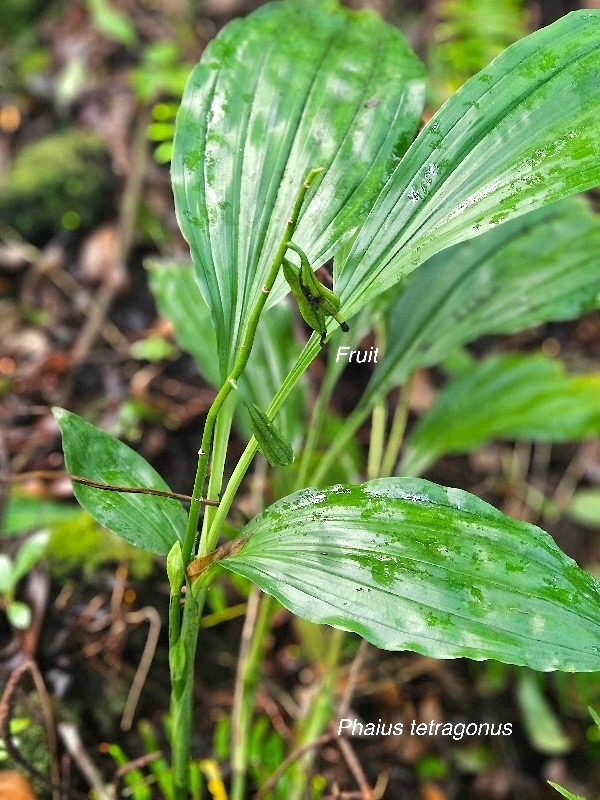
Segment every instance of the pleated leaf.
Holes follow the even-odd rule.
[[[184,537],[187,516],[180,503],[173,499],[141,494],[118,492],[94,488],[73,482],[73,491],[79,503],[98,522],[129,543],[155,554],[167,555],[174,543]],[[66,467],[69,473],[103,483],[131,487],[142,487],[170,491],[166,483],[144,458],[119,440],[88,423],[76,414],[60,408],[54,408],[54,414],[61,430]]]
[[[204,379],[218,390],[221,384],[217,352],[217,338],[208,307],[202,296],[190,264],[148,261],[150,285],[161,313],[173,323],[177,340],[181,347],[193,356]],[[248,363],[238,382],[238,387],[244,399],[266,409],[296,361],[301,349],[294,335],[293,316],[287,303],[282,302],[263,312]],[[304,385],[301,379],[294,388],[277,417],[277,424],[285,438],[293,441],[303,433]],[[248,414],[242,403],[236,408],[236,418],[244,434],[250,435],[251,431]]]
[[[442,487],[420,479],[394,478],[371,481],[360,486],[340,485],[321,491],[307,489],[282,499],[253,520],[242,532],[250,538],[237,554],[220,562],[225,567],[252,580],[297,615],[357,633],[379,647],[391,650],[412,650],[437,658],[467,657],[478,660],[489,658],[542,670],[600,670],[600,593],[598,583],[558,549],[552,539],[538,527],[506,517],[493,507],[464,491]]]
[[[440,250],[540,206],[600,184],[600,11],[575,12],[515,43],[468,82],[439,110],[415,141],[380,193],[356,240],[338,278],[336,290],[343,300],[341,314],[348,318],[373,297]]]
[[[485,334],[511,333],[546,322],[576,318],[600,306],[600,220],[580,198],[570,198],[525,215],[470,241],[463,242],[431,258],[410,277],[408,286],[388,312],[388,344],[383,358],[379,360],[361,403],[368,404],[403,381],[412,370],[441,362],[452,350]]]
[[[218,337],[219,364],[223,375],[231,365],[251,309],[260,293],[302,182],[310,168],[325,168],[307,197],[294,238],[315,265],[323,263],[364,217],[383,182],[415,136],[423,104],[422,67],[400,33],[371,12],[351,12],[332,0],[290,0],[267,5],[248,17],[231,22],[208,47],[188,82],[177,119],[172,166],[172,177],[178,221],[191,250],[201,288],[212,315]],[[281,281],[272,296],[274,301],[287,290]]]
[[[561,364],[545,356],[504,355],[489,358],[481,362],[465,375],[450,382],[439,395],[434,405],[419,421],[410,436],[400,470],[402,474],[420,474],[444,453],[466,452],[492,438],[515,439],[531,439],[548,442],[576,441],[600,434],[600,374],[566,375]]]
[[[181,348],[193,356],[204,379],[215,388],[219,389],[222,383],[217,354],[217,337],[208,308],[199,289],[192,264],[173,262],[161,262],[149,260],[145,263],[149,272],[150,286],[160,313],[172,323],[176,339]]]

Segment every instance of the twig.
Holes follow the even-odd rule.
[[[259,686],[257,690],[257,706],[266,713],[270,720],[273,727],[280,735],[284,741],[293,744],[293,734],[286,722],[282,712],[276,700],[269,694],[264,686]]]
[[[119,797],[119,789],[122,779],[130,772],[137,769],[141,769],[162,756],[161,751],[157,751],[141,756],[125,764],[118,769],[115,774],[112,785],[112,794],[114,800]]]
[[[7,443],[7,431],[2,427],[0,430],[0,472],[9,468],[9,459]],[[0,522],[3,521],[5,508],[8,498],[8,494],[6,489],[4,486],[0,486]]]
[[[175,499],[184,502],[192,502],[192,497],[188,495],[144,487],[123,486],[104,483],[81,476],[71,474],[63,471],[43,470],[36,470],[17,474],[0,474],[0,483],[14,483],[37,479],[50,480],[64,478],[69,478],[71,481],[97,489],[116,492],[144,494]],[[199,503],[218,507],[220,501],[200,498]]]
[[[59,734],[67,750],[88,782],[90,787],[94,789],[101,800],[110,800],[103,783],[101,775],[83,747],[79,734],[74,724],[70,722],[62,722],[57,725]]]
[[[276,785],[278,781],[288,768],[292,764],[310,751],[330,742],[337,737],[334,733],[329,732],[298,748],[288,755],[263,786],[255,795],[254,800],[262,800]]]
[[[94,311],[95,306],[92,298],[80,282],[64,270],[56,270],[49,273],[48,277],[68,299],[84,296],[84,306],[83,313],[87,316],[91,315]],[[129,349],[130,343],[127,338],[110,319],[106,319],[100,329],[100,333],[108,344],[116,351],[119,357],[124,358],[129,358]]]
[[[60,796],[60,772],[57,761],[58,757],[58,752],[54,720],[52,708],[52,702],[46,687],[42,676],[34,660],[30,659],[27,664],[39,697],[45,728],[46,737],[51,763],[52,793],[54,800],[59,800]]]
[[[10,716],[13,696],[22,676],[29,671],[39,692],[38,676],[42,681],[36,666],[32,670],[32,659],[26,659],[9,676],[0,701],[0,736],[8,753],[13,760],[20,765],[31,775],[51,788],[53,795],[62,789],[59,776],[57,783],[26,760],[14,744],[10,728]],[[47,728],[46,733],[48,739],[49,749],[56,751],[56,741],[54,737],[54,732],[50,733],[53,721],[50,719],[51,726]],[[79,800],[86,800],[85,796],[74,790],[69,789],[68,793]],[[43,712],[48,724],[47,709],[43,708]]]
[[[375,795],[366,778],[352,747],[347,739],[337,736],[336,743],[356,781],[359,787],[361,800],[375,800]],[[349,711],[358,678],[368,647],[368,642],[363,639],[350,667],[347,684],[339,708],[339,718],[346,717]]]
[[[358,759],[348,739],[341,737],[336,737],[336,743],[354,777],[360,789],[362,800],[375,800],[373,790],[370,786]]]
[[[122,263],[126,265],[134,236],[137,210],[142,191],[147,159],[147,123],[146,112],[142,112],[138,115],[131,145],[132,157],[122,198],[118,222],[119,234],[119,257]],[[78,370],[85,360],[97,336],[104,325],[112,304],[119,290],[119,281],[107,280],[99,289],[83,326],[73,346],[71,355],[72,359],[71,371],[60,395],[60,406],[65,404],[72,391]]]
[[[132,683],[125,705],[120,725],[122,730],[127,731],[131,729],[133,719],[142,689],[147,677],[158,642],[161,626],[161,619],[156,609],[150,606],[134,612],[128,612],[125,616],[127,623],[136,624],[144,620],[148,620],[149,626],[148,635],[139,664]]]
[[[234,699],[231,720],[231,737],[234,749],[240,748],[242,744],[241,740],[244,733],[242,726],[243,703],[248,659],[257,618],[261,593],[258,587],[254,585],[249,593],[245,618],[242,630],[235,682]]]
[[[13,760],[21,765],[32,775],[46,783],[50,783],[49,778],[27,761],[13,743],[10,728],[10,715],[13,695],[21,678],[29,669],[29,661],[23,661],[10,675],[7,681],[4,691],[0,700],[0,737],[3,741],[6,749]]]
[[[569,463],[554,493],[553,498],[554,503],[562,510],[568,505],[578,485],[585,473],[586,465],[586,461],[585,457],[586,449],[586,445],[581,445],[573,458]]]
[[[348,675],[348,680],[339,707],[339,717],[342,718],[348,715],[358,677],[368,646],[368,642],[364,639],[362,639],[355,657],[350,667]]]
[[[381,800],[386,790],[389,780],[390,771],[390,767],[388,766],[381,771],[378,776],[373,792],[375,800]]]

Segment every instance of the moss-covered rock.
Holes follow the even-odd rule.
[[[39,244],[62,230],[87,229],[111,216],[115,212],[114,181],[106,145],[99,135],[79,129],[68,129],[24,146],[18,153],[7,176],[0,184],[0,217],[29,241]]]

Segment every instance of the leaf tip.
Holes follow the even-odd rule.
[[[51,409],[52,413],[59,424],[60,424],[61,420],[65,419],[70,412],[63,408],[58,406],[52,406]]]

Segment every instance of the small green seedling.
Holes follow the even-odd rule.
[[[547,781],[549,785],[553,787],[556,791],[568,800],[586,800],[582,796],[574,794],[560,785],[551,781]],[[600,715],[591,707],[587,707],[594,721],[596,727],[600,732]]]
[[[299,255],[301,262],[301,268],[297,266],[287,258],[283,258],[283,268],[284,276],[297,302],[300,313],[307,324],[314,330],[320,334],[320,343],[323,347],[325,340],[327,319],[332,316],[338,323],[344,332],[348,332],[349,328],[346,322],[339,317],[340,300],[335,293],[323,285],[317,278],[303,250],[292,242],[288,242],[288,247]]]
[[[0,554],[0,609],[6,613],[9,621],[15,628],[24,629],[28,628],[31,622],[31,611],[25,603],[14,599],[15,590],[19,581],[32,569],[42,556],[49,540],[49,533],[44,530],[28,538],[22,545],[17,553],[14,561],[4,554]]]

